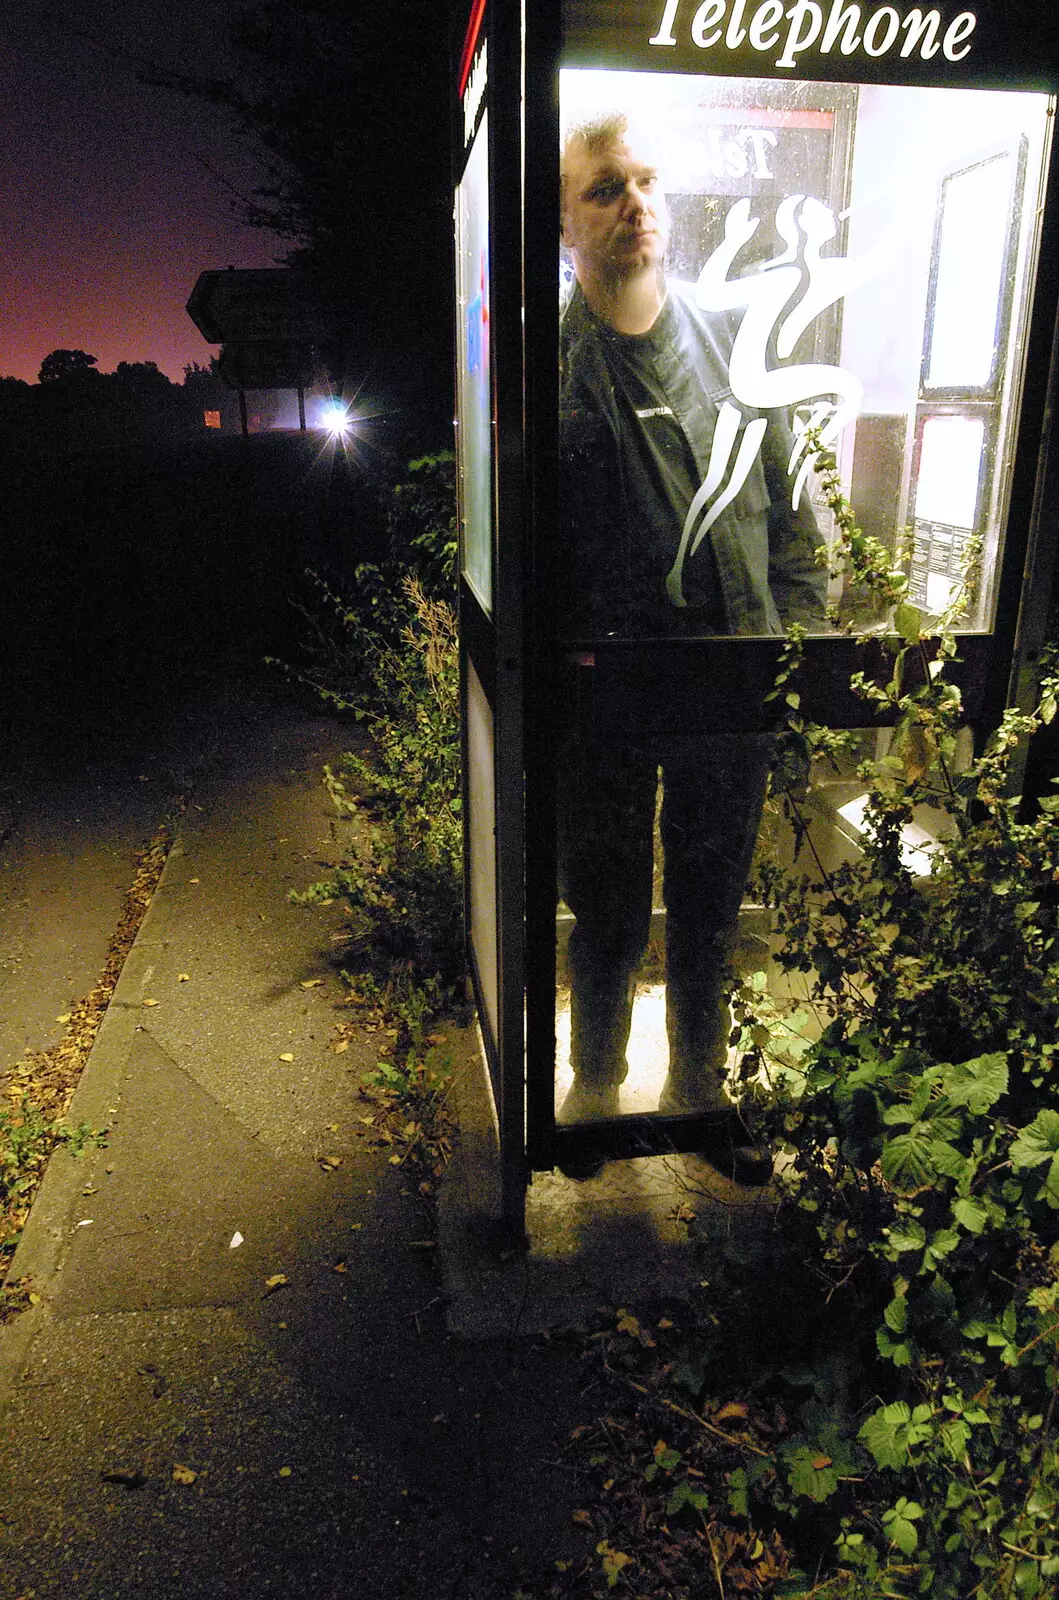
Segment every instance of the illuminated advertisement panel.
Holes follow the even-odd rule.
[[[458,468],[462,571],[486,612],[492,610],[493,554],[492,466],[488,176],[488,115],[482,116],[456,196]]]

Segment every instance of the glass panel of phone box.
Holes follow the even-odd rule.
[[[593,673],[594,649],[603,640],[777,634],[796,621],[811,635],[879,627],[886,619],[835,564],[835,489],[908,577],[908,601],[966,631],[991,629],[1050,124],[1048,96],[1032,93],[753,81],[682,75],[568,69],[560,74],[562,169],[559,638],[566,672]],[[780,992],[768,915],[754,904],[754,861],[789,858],[793,843],[767,788],[772,749],[762,737],[686,735],[666,730],[661,686],[658,726],[620,731],[570,712],[560,734],[556,1115],[562,1124],[642,1112],[727,1114],[726,1075],[734,1065],[727,998],[731,970]],[[857,762],[878,752],[886,734],[864,731],[855,752],[809,796],[819,851],[825,864],[857,851],[863,823]],[[908,831],[909,861],[926,873],[939,818],[924,813]],[[829,494],[822,452],[834,458]],[[593,703],[573,688],[571,707]]]

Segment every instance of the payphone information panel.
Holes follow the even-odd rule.
[[[882,541],[913,584],[915,602],[933,613],[954,609],[960,628],[989,631],[993,620],[1052,121],[1050,96],[1035,92],[736,79],[569,67],[560,72],[564,227],[560,265],[561,324],[559,634],[575,641],[776,633],[797,620],[812,634],[879,623],[828,557],[835,533],[816,467],[821,448],[835,453],[843,493],[862,527]],[[927,524],[959,528],[957,541],[937,541],[941,567],[921,560]],[[853,486],[867,484],[873,493],[857,503]]]

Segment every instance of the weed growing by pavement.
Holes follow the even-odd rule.
[[[105,1134],[84,1123],[70,1128],[61,1117],[50,1116],[28,1096],[22,1095],[17,1103],[0,1109],[0,1270],[6,1267],[13,1252],[50,1156],[57,1147],[65,1146],[74,1157],[80,1157],[88,1147],[105,1143]]]
[[[65,1146],[75,1158],[91,1145],[104,1143],[106,1133],[83,1123],[71,1128],[64,1119],[122,970],[159,879],[172,844],[174,818],[166,818],[136,859],[133,881],[124,895],[119,921],[109,944],[104,966],[91,991],[58,1020],[64,1025],[60,1039],[45,1051],[32,1051],[8,1070],[4,1096],[9,1104],[0,1106],[0,1275],[7,1269],[53,1150]],[[0,1299],[0,1315],[30,1303],[22,1292]],[[182,808],[178,800],[174,815]]]
[[[386,562],[356,568],[353,594],[341,596],[320,581],[311,644],[317,671],[297,675],[327,703],[354,716],[368,736],[364,748],[345,752],[337,771],[327,767],[323,778],[338,814],[349,824],[343,857],[327,878],[290,895],[296,905],[342,902],[347,914],[344,955],[350,1007],[385,1036],[386,1054],[361,1083],[381,1139],[394,1145],[393,1164],[411,1160],[433,1175],[448,1157],[452,1135],[446,1101],[453,1071],[433,1030],[439,1020],[463,1009],[462,840],[457,639],[454,586],[455,534],[452,457],[445,453],[411,462],[404,480],[392,489],[386,515],[391,547]]]
[[[368,750],[345,752],[339,770],[325,769],[325,782],[337,812],[351,823],[349,846],[329,878],[292,897],[299,903],[340,899],[347,908],[350,945],[360,959],[388,969],[393,964],[412,964],[421,981],[430,978],[453,990],[462,978],[462,858],[457,647],[455,615],[445,602],[429,598],[416,578],[406,577],[401,587],[410,605],[410,619],[396,645],[376,640],[366,651],[371,684],[357,713],[369,733]]]
[[[286,672],[336,710],[354,717],[368,737],[359,748],[346,751],[337,770],[325,768],[324,780],[339,817],[349,824],[342,858],[327,878],[289,896],[298,905],[340,902],[347,912],[343,952],[351,1022],[338,1025],[335,1047],[342,1049],[351,1033],[365,1028],[379,1039],[379,1060],[361,1079],[360,1092],[369,1109],[363,1118],[394,1166],[417,1168],[419,1193],[427,1198],[451,1151],[452,1123],[447,1101],[453,1072],[435,1025],[460,1007],[463,972],[459,713],[454,571],[456,544],[452,456],[446,453],[410,462],[405,478],[390,490],[386,513],[390,547],[385,561],[356,568],[352,594],[341,594],[317,576],[312,581],[315,603],[306,609],[308,669]]]
[[[291,896],[300,905],[340,900],[348,911],[349,954],[385,986],[393,974],[411,970],[416,988],[435,985],[454,998],[462,981],[462,843],[457,626],[454,599],[455,528],[451,456],[427,456],[410,464],[405,481],[392,488],[387,516],[392,544],[387,562],[356,568],[353,595],[340,597],[324,585],[321,592],[328,625],[318,624],[316,638],[326,637],[326,672],[299,676],[326,702],[353,715],[368,735],[366,747],[345,753],[337,770],[325,769],[325,782],[338,813],[350,823],[348,848],[330,876]]]
[[[441,601],[454,613],[457,601],[454,460],[451,452],[440,452],[411,461],[402,477],[382,490],[382,516],[386,530],[386,546],[378,560],[357,564],[350,580],[335,581],[311,570],[305,574],[305,591],[292,602],[303,623],[297,664],[266,657],[290,682],[300,684],[336,710],[357,714],[371,698],[372,662],[380,646],[397,648],[413,617],[403,585],[412,578],[429,601]]]
[[[424,1196],[433,1195],[434,1181],[447,1163],[452,1151],[453,1122],[449,1101],[453,1078],[452,1056],[445,1049],[445,1032],[434,1031],[441,1019],[451,1013],[451,1004],[435,980],[418,986],[407,971],[392,973],[384,985],[369,973],[358,977],[344,973],[349,990],[346,1006],[354,1010],[356,1021],[338,1026],[339,1038],[355,1029],[370,1029],[380,1043],[376,1065],[360,1077],[360,1093],[372,1110],[362,1120],[372,1128],[380,1147],[388,1147],[392,1166],[410,1164],[420,1171],[419,1192]]]

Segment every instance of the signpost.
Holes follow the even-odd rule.
[[[304,389],[313,377],[315,349],[324,327],[324,319],[311,281],[289,268],[229,269],[202,272],[187,302],[187,312],[208,342],[223,344],[218,368],[224,381],[239,391],[243,433],[247,433],[245,390],[252,388],[296,388],[298,395],[300,428],[305,429]]]
[[[241,345],[279,342],[312,344],[320,337],[322,317],[312,282],[290,268],[231,269],[201,273],[187,303],[187,312],[209,342]]]

